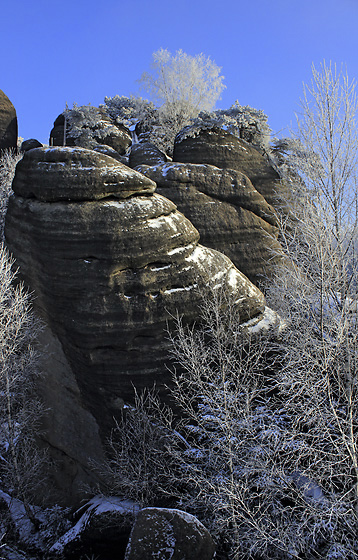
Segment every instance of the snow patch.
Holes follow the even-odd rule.
[[[198,287],[198,284],[195,283],[195,284],[183,287],[172,288],[167,290],[164,290],[163,294],[169,294],[181,292],[190,291],[193,289]]]
[[[263,331],[267,331],[272,328],[277,328],[280,333],[284,328],[284,323],[280,317],[275,311],[270,308],[266,306],[262,316],[253,318],[240,326],[248,328],[249,332],[253,333],[257,333]]]
[[[115,511],[125,515],[136,515],[140,509],[139,505],[129,500],[123,500],[117,497],[95,496],[81,508],[78,511],[78,513],[85,509],[86,510],[75,525],[66,533],[51,547],[50,552],[53,553],[61,553],[67,544],[80,536],[82,530],[92,516],[107,512],[111,512]]]

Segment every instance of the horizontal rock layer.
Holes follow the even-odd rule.
[[[185,163],[207,163],[220,168],[237,170],[246,175],[259,193],[263,195],[267,202],[275,206],[278,202],[278,193],[281,188],[279,175],[269,162],[265,156],[249,143],[221,129],[214,127],[210,129],[204,129],[192,136],[179,134],[175,143],[173,157],[173,161]]]
[[[256,189],[246,175],[231,169],[220,169],[214,166],[205,164],[185,164],[172,162],[151,167],[143,165],[135,168],[157,183],[157,192],[172,200],[178,208],[193,224],[199,230],[201,243],[225,253],[240,271],[244,273],[252,282],[258,283],[271,273],[276,261],[273,253],[279,253],[281,248],[277,240],[278,232],[276,211]]]
[[[124,400],[133,400],[133,383],[138,390],[155,383],[162,393],[171,376],[167,369],[169,344],[166,333],[168,323],[178,312],[187,323],[197,319],[202,294],[200,284],[228,287],[235,295],[243,321],[262,315],[265,305],[262,293],[241,274],[227,257],[217,251],[198,245],[199,234],[191,222],[178,211],[174,203],[158,194],[151,194],[155,186],[151,180],[107,157],[89,150],[62,148],[30,150],[17,168],[14,184],[15,195],[10,199],[6,222],[6,237],[9,248],[15,256],[22,276],[36,295],[35,305],[60,340],[67,358],[74,372],[85,404],[93,414],[101,430],[107,433],[113,417],[121,408]],[[109,175],[118,179],[109,187],[106,179]],[[79,200],[81,192],[86,200]]]

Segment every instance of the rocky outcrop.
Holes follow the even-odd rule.
[[[232,169],[222,169],[206,164],[186,164],[173,162],[150,167],[142,165],[136,169],[157,183],[157,192],[173,201],[181,212],[188,218],[199,231],[202,244],[220,251],[227,255],[239,270],[245,274],[251,281],[257,284],[270,274],[277,261],[273,255],[280,252],[280,245],[277,239],[278,233],[276,211],[255,188],[245,175]]]
[[[0,151],[6,149],[16,149],[17,147],[18,127],[16,111],[13,105],[10,100],[1,89],[0,92]]]
[[[215,555],[215,545],[208,531],[202,523],[194,516],[179,510],[162,508],[144,508],[139,513],[131,533],[124,560],[149,560],[154,559],[167,560],[212,560]]]
[[[24,140],[21,145],[21,152],[30,151],[28,150],[36,148],[40,147],[43,147],[43,144],[41,143],[36,139],[31,138],[31,139]]]
[[[277,192],[280,188],[280,178],[277,172],[272,166],[265,155],[261,154],[253,145],[242,139],[237,137],[222,129],[215,127],[211,129],[203,129],[191,135],[189,126],[176,136],[173,157],[173,161],[185,163],[210,164],[220,168],[237,170],[248,177],[258,192],[263,195],[267,202],[275,206],[277,202]]]
[[[138,142],[131,147],[129,158],[129,167],[134,168],[140,165],[148,165],[150,166],[159,165],[168,161],[167,155],[154,145],[150,142]]]
[[[84,126],[82,130],[90,129],[94,143],[108,146],[117,152],[121,155],[125,154],[132,142],[132,137],[129,129],[122,124],[116,124],[115,126],[108,116],[100,109],[94,107],[91,109],[97,113],[97,124],[92,126]],[[70,130],[67,123],[65,135],[65,116],[62,112],[54,122],[54,126],[50,133],[49,145],[54,146],[63,146],[64,142],[68,146],[86,146],[81,141],[81,136],[75,138],[70,135]]]
[[[107,156],[81,148],[39,148],[26,152],[17,168],[7,215],[5,233],[8,246],[16,258],[22,276],[36,296],[35,306],[60,341],[67,359],[76,377],[83,405],[95,418],[103,438],[125,401],[133,399],[133,385],[139,390],[154,383],[163,394],[171,376],[166,367],[169,343],[165,331],[172,316],[179,312],[188,323],[196,319],[201,301],[199,277],[204,284],[227,286],[235,295],[243,321],[250,319],[260,320],[265,306],[263,294],[238,271],[227,257],[217,251],[198,245],[199,235],[192,223],[180,213],[173,202],[154,192],[156,186],[153,181]]]

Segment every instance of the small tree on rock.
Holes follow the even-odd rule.
[[[203,110],[212,111],[224,88],[223,81],[224,77],[220,75],[221,68],[216,65],[211,59],[203,54],[192,56],[187,54],[180,50],[173,55],[167,50],[162,48],[153,53],[152,73],[143,73],[139,81],[147,92],[151,95],[154,101],[160,105],[159,113],[160,125],[165,130],[168,137],[164,139],[164,144],[173,143],[176,134]]]

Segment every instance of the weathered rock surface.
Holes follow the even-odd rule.
[[[56,503],[65,506],[77,507],[88,495],[85,488],[94,486],[99,483],[93,465],[102,463],[104,459],[104,452],[98,425],[94,417],[86,408],[74,374],[68,362],[58,339],[47,326],[39,335],[39,346],[42,350],[39,362],[42,374],[38,379],[36,384],[38,393],[47,412],[43,416],[41,425],[42,439],[47,445],[49,456],[54,462],[51,472],[51,481],[56,492]],[[38,498],[47,503],[47,495]]]
[[[154,183],[110,157],[94,151],[76,147],[64,147],[60,149],[47,148],[34,150],[30,154],[26,153],[17,166],[14,187],[18,196],[50,202],[72,200],[77,201],[104,199],[112,196],[119,199],[125,199],[137,193],[142,194],[152,194],[156,187]]]
[[[165,366],[168,360],[167,321],[178,311],[188,323],[196,318],[201,300],[198,278],[212,285],[226,285],[235,293],[243,321],[253,318],[260,320],[265,306],[263,294],[241,274],[227,257],[214,250],[198,245],[199,234],[190,221],[177,211],[175,204],[159,194],[153,194],[156,185],[151,180],[108,157],[89,150],[65,148],[39,148],[26,152],[16,171],[13,187],[14,193],[9,202],[5,233],[8,246],[16,258],[22,276],[36,296],[35,306],[60,341],[67,359],[75,375],[83,404],[95,418],[103,438],[125,401],[133,399],[133,384],[140,390],[155,383],[161,392],[170,381],[170,374]]]
[[[212,560],[215,554],[215,545],[207,529],[194,516],[179,510],[162,508],[144,508],[139,513],[131,533],[124,560],[149,560],[153,559],[168,560]]]
[[[129,165],[132,169],[140,165],[148,165],[150,166],[159,165],[168,161],[167,155],[150,142],[138,142],[131,147],[129,158]]]
[[[95,151],[109,156],[123,164],[128,165],[128,156],[124,155],[121,155],[115,150],[109,146],[104,144],[96,144],[98,145],[94,145],[92,149]]]
[[[115,125],[103,111],[94,107],[94,111],[97,111],[99,121],[96,127],[89,127],[94,134],[94,140],[98,142],[98,144],[109,146],[121,155],[125,154],[132,142],[132,137],[129,129],[122,124]],[[65,117],[62,112],[54,121],[54,125],[50,133],[49,145],[54,146],[64,146],[64,138],[66,138],[66,145],[69,146],[81,145],[81,140],[72,138],[68,133],[68,126],[66,129],[66,137],[64,133],[65,123]]]
[[[280,188],[280,177],[264,155],[263,155],[249,143],[221,129],[215,127],[211,129],[203,129],[194,137],[180,133],[175,141],[173,161],[185,163],[207,163],[220,168],[237,170],[247,176],[259,193],[263,195],[267,202],[274,206],[277,202],[277,192]]]
[[[6,149],[16,149],[17,147],[18,127],[16,111],[13,105],[10,100],[1,89],[0,92],[0,151]]]
[[[31,138],[31,139],[24,140],[21,145],[21,151],[23,152],[28,151],[31,149],[37,148],[39,147],[43,147],[43,144],[41,143],[36,139]]]
[[[124,557],[130,533],[134,523],[135,517],[139,510],[138,504],[130,501],[124,501],[117,497],[95,496],[79,510],[82,514],[75,526],[62,536],[50,549],[50,557],[58,557],[62,559],[96,556],[102,553],[105,558],[119,559]]]
[[[157,192],[173,201],[181,212],[188,218],[199,231],[202,244],[220,251],[227,255],[239,270],[256,284],[271,272],[276,263],[272,251],[279,252],[281,248],[278,240],[277,217],[274,209],[254,187],[249,179],[238,171],[230,169],[222,169],[206,164],[186,164],[173,162],[150,167],[143,165],[136,168],[140,172],[157,183]]]

